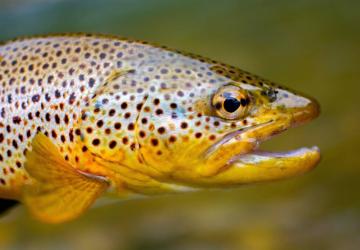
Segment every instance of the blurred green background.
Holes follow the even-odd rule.
[[[322,107],[322,114],[318,119],[305,126],[294,129],[266,143],[266,147],[280,150],[315,144],[321,148],[323,159],[317,169],[307,175],[284,181],[244,187],[228,191],[215,191],[124,202],[92,209],[80,219],[70,223],[55,226],[41,224],[31,219],[22,206],[0,220],[0,249],[120,249],[275,249],[360,249],[360,151],[360,118],[359,101],[360,85],[358,76],[360,61],[360,1],[344,1],[300,0],[294,1],[236,0],[123,0],[81,1],[53,0],[0,0],[0,41],[22,35],[77,31],[111,33],[150,41],[210,57],[237,66],[316,97]]]

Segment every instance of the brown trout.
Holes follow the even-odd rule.
[[[23,203],[36,218],[49,223],[58,223],[76,218],[92,205],[103,194],[123,199],[138,195],[147,196],[212,188],[236,187],[245,184],[276,180],[294,176],[309,171],[319,162],[320,154],[317,147],[298,149],[286,152],[264,152],[259,149],[259,144],[273,136],[290,128],[311,120],[319,115],[319,106],[315,100],[285,88],[235,67],[202,57],[138,41],[111,36],[84,34],[66,34],[16,39],[0,44],[0,198],[17,200]]]

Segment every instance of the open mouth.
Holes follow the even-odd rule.
[[[257,126],[233,132],[225,136],[212,150],[220,149],[233,143],[235,145],[239,142],[248,141],[252,146],[248,151],[232,156],[222,168],[213,176],[202,179],[202,183],[212,186],[235,186],[243,184],[277,180],[293,177],[307,172],[314,168],[320,160],[320,154],[319,150],[316,146],[308,148],[304,147],[293,150],[280,152],[268,152],[259,149],[260,143],[268,139],[272,136],[286,130],[286,127],[280,125],[274,121],[270,121]],[[260,133],[265,131],[267,133]]]
[[[290,126],[281,125],[281,122],[278,126],[275,121],[271,120],[270,121],[262,123],[254,127],[244,129],[228,134],[226,143],[230,142],[232,140],[244,141],[245,140],[249,141],[253,140],[254,148],[250,151],[244,154],[240,154],[235,156],[231,159],[229,163],[240,161],[244,163],[251,164],[255,164],[265,160],[274,159],[300,158],[304,155],[311,153],[319,153],[320,151],[317,146],[309,147],[303,147],[292,150],[272,152],[259,149],[261,143],[268,140],[272,137],[286,131]],[[261,132],[265,130],[262,134]],[[261,131],[259,133],[256,131]]]
[[[291,113],[292,115],[290,119],[280,120],[271,120],[260,124],[254,127],[245,129],[233,134],[232,138],[228,142],[231,140],[248,140],[252,138],[256,138],[254,141],[254,148],[250,151],[243,154],[236,155],[230,160],[229,164],[236,162],[246,164],[258,165],[264,163],[271,163],[277,166],[284,165],[285,162],[296,162],[297,165],[302,164],[305,170],[313,168],[318,162],[320,158],[320,151],[317,146],[309,147],[303,147],[292,150],[280,152],[271,152],[260,150],[259,145],[263,142],[270,139],[270,138],[283,132],[290,128],[306,123],[313,119],[319,115],[319,106],[316,101],[312,100],[306,107],[294,109]]]

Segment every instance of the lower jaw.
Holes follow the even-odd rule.
[[[214,175],[207,175],[199,174],[193,171],[185,172],[178,172],[172,175],[173,180],[177,180],[177,182],[183,186],[188,186],[200,188],[226,188],[237,187],[246,184],[274,181],[294,177],[306,173],[316,166],[320,159],[320,154],[317,147],[313,147],[311,148],[300,148],[295,150],[283,152],[269,152],[261,151],[257,149],[253,151],[233,157],[223,168]]]
[[[301,175],[311,170],[316,166],[320,159],[320,154],[317,147],[310,148],[302,148],[290,151],[282,152],[266,152],[256,150],[245,154],[239,155],[231,159],[225,167],[215,175],[209,176],[198,176],[190,180],[183,176],[182,175],[181,182],[195,187],[210,188],[228,188],[235,187],[247,184],[267,182],[285,179]]]
[[[234,185],[237,178],[237,183],[255,183],[269,181],[279,180],[294,177],[310,171],[317,165],[320,160],[320,153],[318,147],[306,148],[305,147],[289,151],[281,152],[268,152],[256,150],[233,158],[228,170],[224,170],[226,171],[232,172],[232,175],[237,176],[232,182]]]

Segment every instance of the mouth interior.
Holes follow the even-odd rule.
[[[258,157],[259,159],[278,158],[286,158],[301,157],[301,156],[310,152],[317,151],[319,152],[319,148],[316,146],[312,146],[314,147],[303,147],[291,150],[283,151],[275,151],[277,152],[271,151],[255,150],[249,153],[239,156],[243,162],[245,160],[248,158]]]
[[[272,135],[265,138],[266,139],[258,140],[254,139],[255,146],[253,150],[246,153],[234,156],[230,162],[241,160],[242,162],[255,163],[261,161],[277,158],[281,159],[286,158],[299,158],[308,153],[313,152],[321,152],[317,146],[307,147],[300,147],[292,150],[276,151],[269,151],[260,149],[261,144],[266,141],[267,141],[271,138],[276,134],[277,135],[281,134],[289,128],[279,131],[278,131]],[[259,125],[254,128],[248,128],[245,130],[241,130],[236,133],[231,133],[227,135],[227,142],[233,139],[238,140],[242,140],[243,135],[248,131],[255,129],[260,129],[264,127],[273,123],[275,121],[270,121]]]

